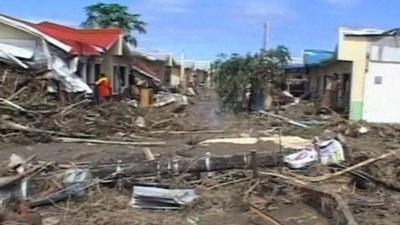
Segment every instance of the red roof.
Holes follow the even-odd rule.
[[[121,29],[114,28],[100,29],[77,29],[53,23],[49,22],[43,22],[38,24],[29,24],[45,34],[50,36],[72,47],[71,54],[91,56],[100,54],[109,49],[122,37],[123,33]]]

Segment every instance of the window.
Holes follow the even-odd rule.
[[[119,83],[121,87],[126,87],[128,86],[127,82],[127,78],[126,67],[124,66],[119,66],[119,75],[118,73],[119,78],[120,82],[119,80],[120,83]]]
[[[76,73],[80,78],[83,78],[83,70],[82,72],[83,67],[83,63],[82,62],[78,62]]]
[[[94,70],[95,80],[98,80],[100,78],[101,70],[101,64],[96,63],[95,66]]]
[[[120,90],[119,79],[118,73],[119,74],[118,66],[114,65],[113,68],[113,92],[114,94],[118,94]]]
[[[86,82],[89,84],[90,84],[94,83],[94,79],[93,79],[94,77],[92,73],[93,69],[93,63],[89,61],[87,64],[86,69],[86,74],[87,78]]]

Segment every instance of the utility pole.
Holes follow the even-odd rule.
[[[187,87],[187,81],[185,73],[185,54],[183,53],[181,53],[181,57],[180,61],[181,65],[180,70],[180,79],[182,91],[182,93],[186,93]]]
[[[270,42],[270,23],[268,20],[265,24],[264,22],[264,25],[263,29],[264,27],[263,40],[263,46],[262,46],[264,50],[267,50],[269,46]]]

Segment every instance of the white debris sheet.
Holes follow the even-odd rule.
[[[153,106],[157,107],[161,107],[174,103],[176,103],[180,105],[188,105],[188,100],[186,96],[180,94],[165,92],[160,92],[155,95],[156,102]]]
[[[73,93],[80,92],[88,93],[89,94],[93,93],[92,89],[79,77],[75,74],[76,70],[76,68],[77,60],[72,60],[70,64],[74,64],[72,66],[68,66],[68,65],[65,61],[58,57],[54,57],[52,64],[53,74],[54,78],[59,81],[62,82],[64,87],[65,87],[65,91]]]
[[[243,138],[228,138],[212,139],[206,140],[200,143],[200,145],[221,144],[229,144],[248,145],[252,145],[258,143],[259,141],[266,142],[272,142],[279,145],[281,143],[284,148],[299,149],[303,148],[305,145],[309,145],[311,142],[311,140],[302,138],[297,136],[272,136],[270,137],[261,137],[257,138],[253,137]]]
[[[13,65],[16,65],[26,69],[30,67],[19,59],[19,58],[24,59],[29,59],[33,58],[34,52],[26,49],[6,44],[4,44],[0,43],[0,61]]]
[[[285,156],[284,161],[290,168],[295,169],[300,169],[315,164],[319,162],[324,165],[327,165],[339,163],[345,160],[344,151],[342,144],[338,141],[333,139],[319,143],[317,149],[314,145],[310,145],[298,152]]]
[[[135,208],[150,209],[168,209],[173,210],[180,209],[184,206],[192,202],[200,196],[196,194],[195,189],[167,189],[155,187],[135,186],[133,188],[133,193],[131,201],[131,206]]]

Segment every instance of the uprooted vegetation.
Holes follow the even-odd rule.
[[[13,168],[7,167],[8,161],[3,157],[0,184],[1,189],[10,188],[9,177],[18,186],[26,177],[32,189],[27,203],[18,206],[19,200],[10,199],[0,217],[4,224],[24,223],[29,224],[36,220],[44,224],[212,224],[305,224],[372,224],[399,224],[400,184],[400,163],[397,150],[400,146],[397,138],[400,133],[397,125],[382,125],[350,122],[338,115],[323,116],[315,115],[313,105],[305,102],[287,107],[279,115],[288,119],[266,115],[240,115],[226,121],[221,125],[224,129],[213,132],[207,123],[210,118],[202,115],[210,109],[202,111],[190,106],[182,112],[174,105],[143,110],[137,109],[130,101],[112,101],[97,105],[84,100],[62,103],[46,91],[47,79],[25,75],[17,77],[9,75],[1,77],[0,110],[2,117],[1,140],[12,143],[53,141],[55,137],[76,137],[82,139],[101,138],[105,140],[134,141],[142,139],[141,135],[156,133],[161,140],[171,141],[162,132],[175,131],[180,142],[164,146],[159,153],[149,157],[152,151],[135,148],[125,148],[129,155],[101,155],[110,160],[86,161],[84,149],[78,158],[73,158],[69,151],[60,158],[49,160],[38,152],[26,150],[25,171],[22,176]],[[314,165],[302,170],[290,170],[280,162],[282,155],[295,150],[276,145],[266,147],[263,152],[257,152],[258,168],[253,166],[250,154],[237,154],[218,157],[212,154],[215,149],[228,149],[233,146],[215,145],[204,149],[211,155],[199,156],[199,141],[190,142],[190,148],[182,150],[188,139],[203,139],[217,136],[223,138],[274,136],[294,135],[309,139],[324,135],[334,137],[341,134],[347,160],[337,165]],[[136,209],[131,205],[132,187],[141,185],[163,187],[171,189],[182,188],[195,189],[200,198],[177,211]],[[62,178],[68,169],[90,170],[93,177],[83,196],[65,196],[55,203],[50,197],[66,188]],[[255,145],[245,146],[244,153],[257,148],[264,143],[259,142]],[[198,132],[195,137],[189,131],[203,131],[212,133],[206,136]],[[196,98],[194,106],[215,100],[210,98],[202,102]],[[140,117],[144,118],[145,126],[136,119]],[[295,124],[305,124],[308,129]],[[114,146],[107,145],[112,151]]]

